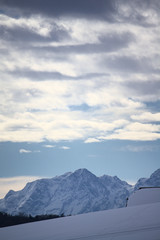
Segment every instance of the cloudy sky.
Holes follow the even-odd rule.
[[[84,167],[99,176],[104,174],[115,175],[130,182],[134,182],[140,177],[147,177],[160,166],[160,50],[160,0],[81,0],[48,0],[42,1],[30,0],[26,1],[16,0],[0,0],[0,116],[0,173],[1,197],[10,188],[19,189],[26,181],[42,177],[50,177],[58,175]]]

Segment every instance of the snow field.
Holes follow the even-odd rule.
[[[157,203],[147,204],[119,209],[109,210],[91,213],[84,214],[68,217],[38,222],[19,225],[0,229],[0,239],[3,240],[79,240],[77,239],[90,240],[88,239],[97,240],[105,239],[110,240],[144,240],[160,240],[160,202]]]
[[[158,202],[160,202],[160,188],[144,188],[140,189],[131,195],[128,201],[127,207],[128,206],[133,206],[137,205],[153,203]]]

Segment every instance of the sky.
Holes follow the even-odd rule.
[[[81,0],[48,0],[42,1],[0,0],[0,122],[0,197],[4,196],[10,189],[18,190],[24,187],[25,183],[43,177],[52,177],[81,168],[86,168],[99,177],[104,174],[118,177],[133,184],[141,177],[149,177],[156,169],[160,168],[160,36],[160,0],[154,0]]]

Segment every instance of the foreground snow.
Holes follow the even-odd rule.
[[[85,214],[44,221],[3,228],[0,231],[0,239],[3,240],[69,240],[88,239],[95,240],[100,240],[104,239],[111,240],[143,240],[141,239],[150,240],[160,240],[160,202],[154,203],[124,208],[104,211]]]
[[[137,205],[153,203],[160,202],[160,190],[159,186],[157,189],[156,187],[152,188],[148,187],[150,188],[142,188],[132,194],[130,197],[127,205],[129,206],[133,206]]]

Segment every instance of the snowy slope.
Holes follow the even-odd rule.
[[[100,240],[104,239],[111,240],[154,240],[160,240],[160,202],[157,203],[147,204],[137,206],[97,212],[84,214],[56,219],[39,222],[31,223],[15,226],[3,228],[0,229],[0,239],[3,240],[70,240]]]
[[[41,179],[27,184],[23,190],[19,191],[9,191],[5,198],[0,200],[0,211],[6,212],[14,215],[17,214],[22,213],[34,215],[43,214],[56,214],[61,215],[62,213],[65,215],[72,215],[84,213],[104,210],[122,207],[126,206],[126,200],[132,192],[140,187],[145,186],[160,186],[160,169],[153,173],[150,178],[146,179],[140,179],[136,185],[135,184],[135,189],[130,185],[116,177],[112,177],[107,175],[101,177],[97,177],[86,169],[80,169],[72,173],[70,172],[60,176],[49,179]]]
[[[150,188],[143,188],[138,190],[132,194],[129,198],[127,206],[133,206],[137,205],[153,203],[160,202],[160,188],[152,188],[148,187]]]

